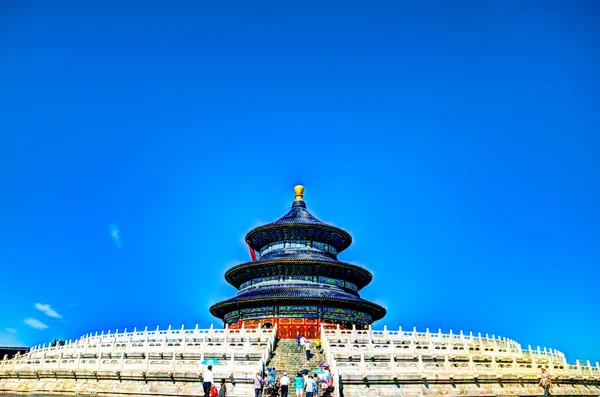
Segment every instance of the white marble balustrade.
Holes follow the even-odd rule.
[[[67,341],[64,346],[35,346],[27,354],[10,359],[6,356],[0,363],[0,374],[17,371],[61,370],[74,371],[133,371],[156,372],[204,372],[203,359],[217,359],[220,363],[212,366],[217,373],[255,373],[270,356],[273,349],[276,335],[276,329],[214,329],[199,329],[196,325],[195,329],[174,328],[138,331],[137,329],[93,334],[87,334],[76,340]]]
[[[438,332],[397,329],[392,331],[386,327],[382,330],[350,330],[321,328],[322,345],[329,362],[334,362],[341,376],[345,374],[367,376],[371,374],[385,375],[395,377],[404,375],[425,377],[432,376],[474,378],[484,376],[499,377],[539,377],[541,367],[547,368],[553,377],[578,378],[600,380],[600,364],[591,365],[589,361],[569,364],[564,354],[554,349],[542,348],[532,349],[530,345],[526,350],[515,341],[502,337],[469,333]]]

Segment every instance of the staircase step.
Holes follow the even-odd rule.
[[[296,340],[278,340],[270,360],[267,364],[267,367],[276,369],[278,380],[286,371],[290,378],[289,395],[295,395],[295,387],[293,378],[297,376],[298,371],[304,369],[313,370],[318,367],[321,363],[325,362],[325,357],[321,352],[317,350],[315,340],[309,340],[311,347],[311,356],[309,360],[306,360],[304,349],[299,348]]]

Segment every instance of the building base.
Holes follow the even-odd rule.
[[[262,319],[245,320],[227,325],[230,329],[251,328],[273,328],[277,323],[277,338],[282,339],[295,339],[298,335],[303,336],[309,339],[315,339],[320,337],[321,324],[327,329],[328,328],[352,329],[354,324],[355,329],[367,329],[368,325],[358,325],[348,322],[325,321],[321,319],[295,318],[260,318]]]

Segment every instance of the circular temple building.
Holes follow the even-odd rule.
[[[223,320],[229,328],[271,327],[277,324],[278,338],[294,338],[300,334],[310,338],[318,337],[320,324],[361,329],[382,318],[386,312],[384,308],[361,298],[358,292],[372,280],[372,274],[362,267],[339,261],[336,256],[351,245],[352,238],[346,231],[322,222],[308,212],[303,198],[304,186],[295,186],[296,197],[289,212],[278,220],[251,230],[246,236],[253,261],[235,266],[226,272],[225,279],[239,291],[235,297],[215,304],[210,309],[211,314]]]

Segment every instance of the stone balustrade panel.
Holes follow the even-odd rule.
[[[154,373],[158,374],[168,372],[184,374],[189,373],[200,373],[205,370],[204,359],[211,358],[220,360],[219,364],[213,365],[213,371],[224,376],[237,373],[252,374],[262,367],[265,359],[271,356],[277,329],[264,330],[260,329],[242,329],[236,330],[212,329],[164,330],[93,335],[87,335],[75,341],[70,341],[62,346],[35,346],[30,352],[18,359],[5,359],[0,362],[0,378],[8,377],[10,372],[53,373],[57,371],[87,371],[92,378],[96,372],[104,374],[126,372]]]
[[[581,363],[567,364],[565,355],[557,350],[544,348],[524,349],[516,342],[506,338],[459,333],[425,332],[398,330],[347,330],[322,328],[321,335],[324,352],[329,355],[339,370],[340,374],[368,376],[372,374],[391,376],[413,375],[460,376],[466,377],[481,376],[514,376],[535,379],[539,377],[541,367],[548,368],[552,376],[570,378],[579,377],[600,380],[600,364]]]

